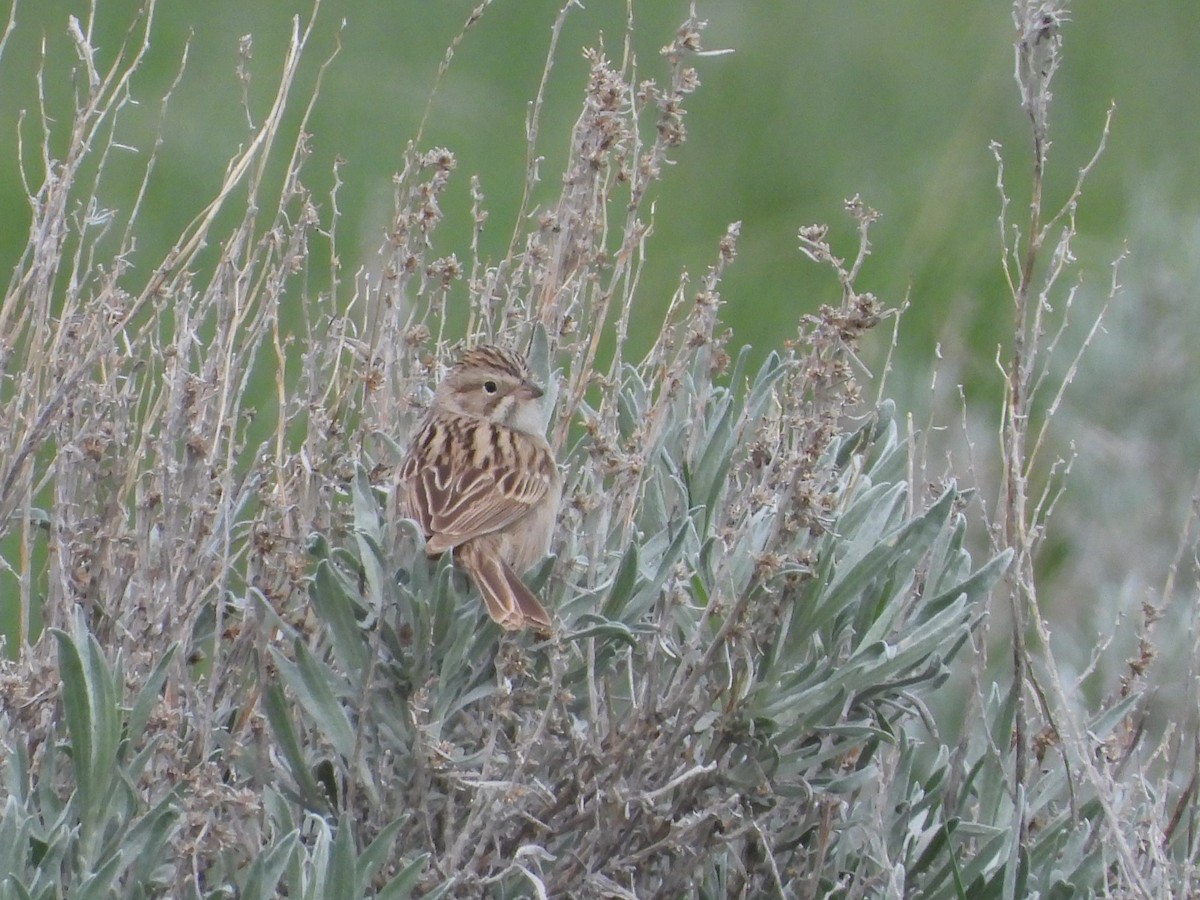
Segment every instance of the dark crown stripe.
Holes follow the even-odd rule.
[[[472,366],[490,367],[520,379],[528,378],[529,374],[527,367],[522,357],[512,351],[493,345],[481,345],[467,351],[459,361],[459,367]]]

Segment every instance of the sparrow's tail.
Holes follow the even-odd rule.
[[[552,630],[550,616],[532,592],[508,564],[497,556],[490,547],[481,547],[479,540],[471,540],[455,548],[455,560],[470,576],[478,588],[490,617],[506,630],[517,630],[530,627],[541,633],[548,633]]]

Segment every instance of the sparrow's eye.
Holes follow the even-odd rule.
[[[498,389],[497,383],[493,380],[488,380],[483,383],[483,389],[488,394],[495,394]]]

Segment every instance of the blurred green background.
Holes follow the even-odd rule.
[[[882,214],[864,284],[893,306],[909,297],[902,347],[910,361],[931,360],[934,340],[970,343],[990,379],[995,346],[1011,320],[998,262],[995,172],[988,141],[1004,144],[1018,214],[1028,167],[1028,139],[1013,80],[1009,3],[760,1],[698,3],[707,47],[735,52],[697,61],[703,85],[688,105],[689,138],[660,191],[641,300],[648,322],[660,315],[683,269],[703,272],[728,221],[743,220],[741,256],[725,282],[726,316],[740,340],[767,349],[792,327],[798,313],[834,296],[831,278],[796,253],[796,227],[819,220],[842,227],[841,201],[857,192]],[[1200,5],[1167,0],[1093,2],[1080,4],[1065,32],[1066,63],[1056,83],[1050,199],[1061,199],[1095,145],[1109,102],[1118,105],[1113,136],[1080,209],[1080,232],[1100,275],[1127,238],[1137,253],[1130,206],[1152,189],[1171,216],[1196,214],[1196,148],[1200,140]],[[445,0],[328,0],[320,8],[302,85],[313,86],[317,67],[340,41],[310,125],[313,153],[307,180],[320,191],[331,183],[331,161],[341,155],[341,255],[348,271],[370,259],[380,239],[403,146],[414,136],[443,54],[475,4]],[[225,160],[248,135],[236,72],[240,36],[253,35],[251,111],[261,117],[274,85],[294,15],[308,16],[309,4],[292,0],[169,2],[159,3],[149,54],[131,89],[141,108],[128,114],[120,137],[140,149],[112,173],[136,178],[186,41],[191,41],[186,72],[167,113],[163,147],[140,244],[148,261],[162,251],[216,187]],[[448,199],[442,245],[466,257],[469,175],[480,175],[491,211],[486,250],[497,255],[506,247],[522,182],[526,104],[535,94],[560,0],[498,0],[466,35],[437,96],[423,144],[449,146],[459,156],[459,175]],[[15,136],[19,109],[34,109],[34,76],[44,43],[51,110],[62,128],[74,52],[67,38],[67,15],[87,19],[86,2],[27,0],[16,7],[17,28],[1,61],[0,130]],[[552,197],[586,72],[579,49],[602,42],[612,58],[623,54],[625,0],[594,0],[567,15],[541,133],[545,197]],[[684,2],[634,2],[639,77],[662,77],[665,68],[657,53],[686,11]],[[0,160],[5,209],[0,254],[12,261],[28,226],[14,152]],[[95,29],[102,65],[110,61],[140,4],[131,0],[99,0]],[[114,206],[128,202],[129,188],[114,177],[106,187]],[[25,121],[25,138],[37,139],[36,122]]]
[[[993,423],[1001,382],[994,360],[1011,329],[1012,311],[1000,265],[996,171],[989,142],[1003,145],[1012,198],[1011,221],[1020,224],[1027,200],[1030,142],[1014,84],[1010,4],[947,0],[760,0],[698,3],[706,48],[735,51],[695,61],[703,84],[687,105],[689,137],[654,197],[654,226],[640,292],[642,334],[653,333],[684,269],[702,276],[729,221],[743,221],[740,256],[723,283],[724,319],[760,356],[795,332],[798,316],[838,297],[835,279],[797,252],[796,229],[827,221],[845,256],[856,249],[842,201],[857,193],[884,216],[873,231],[874,254],[860,283],[892,307],[908,302],[888,391],[923,424],[936,401],[928,387],[936,366],[944,395],[963,382],[972,408]],[[1077,327],[1064,343],[1068,360],[1108,289],[1111,261],[1128,248],[1123,291],[1078,375],[1057,430],[1056,452],[1078,452],[1075,488],[1043,563],[1082,627],[1081,652],[1094,645],[1097,625],[1090,604],[1097,593],[1134,602],[1160,582],[1185,513],[1200,450],[1195,296],[1198,234],[1197,148],[1200,144],[1200,4],[1170,0],[1078,2],[1065,31],[1065,63],[1054,85],[1049,205],[1063,200],[1098,142],[1108,105],[1117,105],[1112,136],[1079,207]],[[135,263],[146,273],[217,188],[225,161],[251,134],[237,76],[239,39],[253,36],[248,95],[256,124],[272,96],[295,14],[306,19],[312,7],[296,0],[160,2],[146,62],[135,78],[116,139],[138,149],[113,156],[100,202],[127,211],[160,122],[160,100],[176,76],[186,44],[187,66],[162,122],[163,143],[139,234]],[[313,116],[307,184],[328,197],[335,157],[341,157],[338,240],[344,280],[374,259],[391,206],[393,175],[425,109],[438,66],[475,4],[459,0],[325,0],[320,9],[300,85],[311,92],[321,63],[340,47],[325,76]],[[434,101],[422,146],[444,145],[456,152],[460,168],[445,202],[439,251],[469,259],[470,175],[479,175],[491,213],[482,251],[494,261],[507,248],[524,173],[526,112],[539,84],[559,0],[497,0],[465,35]],[[16,28],[0,60],[0,128],[8,138],[0,163],[0,259],[10,266],[20,254],[30,219],[14,147],[18,130],[24,136],[27,178],[38,181],[36,71],[43,65],[55,147],[63,146],[76,57],[66,32],[68,14],[87,22],[86,2],[27,0],[16,5]],[[587,72],[580,48],[601,45],[619,61],[626,37],[626,0],[592,0],[567,16],[548,92],[540,139],[543,203],[554,197]],[[638,79],[666,76],[658,51],[687,12],[683,1],[633,2]],[[110,64],[141,4],[127,0],[98,0],[94,30],[102,68]],[[883,328],[864,358],[878,373],[891,336]],[[989,484],[992,437],[982,434],[976,478]],[[293,124],[308,99],[293,99]]]

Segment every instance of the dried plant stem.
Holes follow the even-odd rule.
[[[1044,223],[1043,194],[1047,166],[1050,83],[1058,65],[1062,39],[1060,28],[1068,13],[1062,4],[1016,0],[1013,13],[1017,27],[1016,76],[1032,131],[1032,184],[1023,250],[1018,237],[1008,244],[1003,168],[997,153],[1002,202],[1001,222],[1005,245],[1005,269],[1014,303],[1013,348],[1004,370],[1005,396],[1001,434],[1002,476],[999,505],[1002,514],[995,533],[997,546],[1011,548],[1015,553],[1006,577],[1011,617],[1014,723],[1012,793],[1016,803],[1022,845],[1029,839],[1030,820],[1022,802],[1031,788],[1030,753],[1039,735],[1033,733],[1026,692],[1033,694],[1049,732],[1062,742],[1068,786],[1074,799],[1074,769],[1084,775],[1102,806],[1111,845],[1117,850],[1124,879],[1142,896],[1152,896],[1143,879],[1119,815],[1111,802],[1112,778],[1095,764],[1088,740],[1077,721],[1080,711],[1070,700],[1055,663],[1036,588],[1035,560],[1056,495],[1049,484],[1066,473],[1070,465],[1050,467],[1047,486],[1036,503],[1031,499],[1029,486],[1049,423],[1078,365],[1078,352],[1063,375],[1046,410],[1038,410],[1036,400],[1050,356],[1066,326],[1066,318],[1049,344],[1044,341],[1045,315],[1052,309],[1050,295],[1070,258],[1069,243],[1075,232],[1074,212],[1083,184],[1105,146],[1112,115],[1110,108],[1096,152],[1079,173],[1074,189],[1064,206]],[[1065,222],[1063,233],[1046,273],[1039,275],[1041,252],[1054,228]],[[1026,636],[1032,626],[1042,651],[1039,677]],[[1080,354],[1097,331],[1102,309],[1082,344]],[[1048,679],[1050,697],[1038,679]],[[1019,257],[1015,270],[1008,263]],[[1071,292],[1063,306],[1070,307]]]

